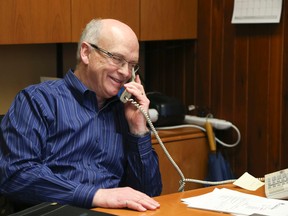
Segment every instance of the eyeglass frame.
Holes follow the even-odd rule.
[[[136,73],[139,69],[140,67],[138,63],[136,63],[128,62],[125,58],[112,53],[102,48],[101,48],[95,44],[91,43],[88,42],[89,45],[96,50],[97,50],[103,53],[108,57],[112,59],[113,64],[118,66],[121,67],[126,63],[128,64],[128,67],[129,71],[133,71],[131,70],[134,69],[134,73]]]

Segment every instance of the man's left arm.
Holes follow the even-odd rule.
[[[136,136],[131,134],[129,134],[127,138],[129,139],[128,144],[128,149],[127,156],[128,160],[127,171],[126,175],[127,175],[126,183],[133,188],[143,192],[150,196],[157,196],[161,194],[162,188],[162,184],[160,171],[159,166],[158,156],[154,149],[152,148],[150,131],[144,135],[140,136]]]

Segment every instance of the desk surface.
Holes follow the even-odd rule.
[[[221,213],[208,211],[195,209],[186,207],[188,206],[180,201],[182,198],[186,198],[210,192],[216,187],[219,188],[226,188],[246,193],[257,195],[264,197],[265,196],[264,185],[256,191],[249,191],[240,188],[231,184],[226,185],[216,186],[203,188],[182,192],[176,193],[160,196],[154,198],[161,204],[160,208],[154,211],[139,212],[127,209],[115,209],[95,208],[95,210],[99,211],[113,214],[117,215],[134,216],[149,216],[154,215],[152,216],[159,215],[179,215],[184,216],[188,215],[199,216],[228,215]]]

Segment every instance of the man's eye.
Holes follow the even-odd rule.
[[[114,55],[113,58],[113,59],[119,63],[120,63],[124,60],[122,58]]]

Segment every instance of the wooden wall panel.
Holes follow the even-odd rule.
[[[283,31],[282,33],[283,41],[282,45],[283,49],[283,53],[282,58],[283,63],[281,64],[283,73],[282,78],[282,96],[283,100],[281,106],[282,104],[282,113],[281,117],[282,121],[281,128],[281,135],[283,144],[282,145],[280,149],[281,152],[280,159],[281,164],[288,166],[288,159],[287,155],[288,151],[288,135],[287,131],[288,125],[288,59],[288,30],[287,26],[288,22],[288,10],[286,9],[282,11],[282,17],[281,19]],[[287,3],[284,2],[284,7],[287,7]]]
[[[238,127],[241,133],[241,141],[238,147],[231,149],[218,146],[229,160],[236,175],[240,176],[246,171],[255,176],[262,176],[266,173],[288,167],[288,135],[286,131],[288,119],[288,54],[288,46],[287,13],[288,9],[287,3],[283,1],[283,8],[281,22],[276,24],[231,24],[234,1],[210,0],[198,1],[198,37],[194,42],[185,44],[186,48],[179,52],[173,51],[177,55],[167,61],[165,57],[167,55],[166,48],[171,44],[163,42],[158,42],[151,47],[147,46],[146,62],[147,66],[146,74],[148,74],[146,81],[150,84],[148,88],[152,89],[158,86],[158,90],[170,95],[179,97],[186,105],[191,104],[209,108],[214,117],[228,120]],[[232,143],[236,138],[236,133],[231,129],[226,131],[215,131],[225,141]],[[187,69],[187,61],[183,62],[177,57],[190,59],[194,66],[192,70]],[[172,86],[175,79],[175,72],[180,76],[179,82],[183,82],[183,85]],[[180,40],[172,42],[181,44]],[[159,47],[155,51],[155,45]],[[178,66],[179,71],[175,71]]]
[[[245,127],[249,124],[248,113],[248,105],[247,101],[248,95],[248,75],[247,65],[249,61],[247,55],[249,48],[249,43],[246,34],[247,30],[243,26],[239,26],[235,31],[239,38],[234,42],[234,60],[233,64],[234,66],[232,71],[234,71],[235,80],[234,85],[238,87],[233,89],[234,94],[233,101],[234,106],[232,111],[233,113],[232,117],[227,117],[224,115],[220,116],[223,118],[227,118],[231,122],[233,118],[233,124],[237,126],[241,133],[241,141],[240,145],[236,147],[234,156],[233,165],[235,173],[241,174],[247,171],[248,163],[247,159],[248,157],[248,148],[247,144],[248,140],[247,133],[247,127]]]
[[[197,67],[195,76],[205,73],[207,77],[212,77],[210,87],[206,90],[202,89],[200,93],[196,87],[196,99],[204,94],[208,95],[209,107],[216,117],[226,119],[230,121],[240,129],[242,136],[242,140],[240,144],[236,149],[228,151],[230,159],[236,174],[241,175],[245,170],[256,176],[261,176],[267,173],[287,166],[287,162],[280,161],[283,142],[281,138],[282,130],[281,124],[282,108],[282,75],[284,72],[281,66],[283,63],[283,49],[281,45],[284,43],[283,22],[279,24],[263,24],[237,25],[231,24],[231,18],[233,10],[233,1],[210,0],[210,1],[199,1],[198,34],[198,39],[197,54],[201,53],[207,57],[208,65],[203,66],[200,59],[197,60]],[[201,12],[205,8],[212,8],[209,10],[210,16],[200,16]],[[212,32],[201,30],[201,27],[205,28],[208,25]],[[207,50],[207,40],[210,44]],[[200,82],[195,78],[196,83]],[[207,73],[207,68],[211,69]]]
[[[269,56],[269,38],[265,37],[257,36],[252,35],[249,39],[249,50],[248,55],[249,61],[247,66],[249,71],[248,76],[248,90],[249,94],[247,99],[248,101],[248,108],[247,112],[248,124],[246,125],[247,129],[247,135],[248,139],[247,142],[248,148],[247,148],[249,156],[248,159],[248,165],[247,169],[252,170],[254,175],[262,175],[259,173],[265,173],[265,164],[262,163],[267,160],[267,156],[265,152],[267,152],[267,135],[270,133],[267,130],[268,93],[268,75],[269,61],[267,61]],[[258,31],[261,31],[263,27],[260,29],[258,28]],[[261,52],[259,52],[259,47],[261,47]],[[260,27],[259,26],[255,26],[254,28]]]
[[[178,40],[174,41],[159,41],[145,42],[145,63],[146,61],[145,70],[145,75],[146,79],[145,84],[146,91],[158,91],[166,94],[173,97],[180,99],[183,103],[193,101],[193,79],[195,67],[195,61],[194,54],[195,46],[193,40]],[[186,92],[186,88],[190,89],[192,90],[187,91]]]

